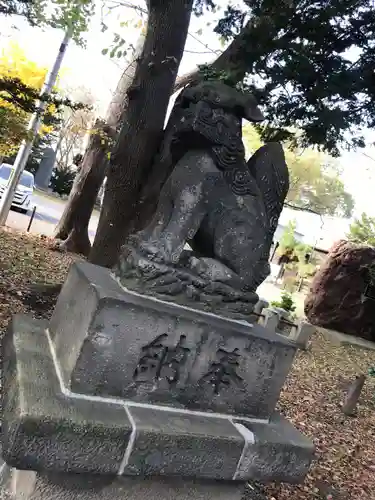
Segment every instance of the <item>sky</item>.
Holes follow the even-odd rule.
[[[139,34],[139,28],[134,28],[140,18],[133,9],[117,10],[105,18],[110,28],[105,33],[101,32],[101,15],[96,15],[91,24],[89,32],[86,36],[87,42],[85,48],[79,47],[73,43],[69,45],[64,61],[59,84],[61,88],[85,87],[95,96],[96,102],[95,112],[99,115],[104,115],[114,89],[126,63],[124,59],[111,60],[109,56],[101,54],[104,47],[108,47],[112,38],[113,29],[116,30],[120,22],[129,21],[129,25],[123,32],[127,43],[135,43]],[[28,57],[39,64],[50,67],[54,61],[64,33],[56,28],[43,30],[30,26],[22,19],[1,19],[0,49],[4,50],[12,42],[16,42],[25,52]],[[356,217],[363,212],[375,216],[375,148],[342,153],[340,160],[343,171],[342,179],[347,189],[354,197],[356,205],[355,212]],[[197,65],[214,60],[223,48],[218,38],[206,24],[215,21],[212,16],[204,16],[200,18],[193,18],[189,30],[184,56],[180,66],[179,75],[194,69]],[[366,135],[369,143],[375,143],[375,132],[368,131]]]

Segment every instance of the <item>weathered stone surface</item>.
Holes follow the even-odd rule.
[[[242,138],[242,119],[259,120],[262,116],[253,96],[229,87],[217,80],[190,85],[182,91],[176,100],[163,140],[160,158],[156,161],[155,170],[166,172],[168,177],[158,191],[159,204],[149,225],[127,241],[115,272],[125,287],[148,295],[235,318],[248,317],[258,299],[256,289],[269,273],[269,254],[273,237],[288,189],[289,179],[283,149],[280,143],[268,143],[257,150],[247,163]],[[194,252],[184,251],[187,242]],[[164,165],[158,169],[158,162]]]
[[[4,487],[0,494],[7,493],[9,499],[16,500],[162,500],[241,500],[244,492],[244,483],[238,482],[226,482],[189,480],[185,478],[164,478],[160,477],[150,478],[138,477],[106,478],[102,476],[90,476],[86,474],[51,474],[33,473],[22,471],[13,471],[13,475],[6,488]]]
[[[65,284],[51,321],[50,329],[65,383],[77,392],[121,397],[140,402],[161,404],[195,410],[263,418],[267,418],[274,409],[284,382],[292,363],[296,349],[293,343],[257,325],[246,324],[163,302],[122,290],[106,269],[84,263],[74,265]]]
[[[181,412],[175,413],[147,408],[139,408],[129,407],[129,411],[135,424],[136,431],[133,445],[128,454],[128,461],[123,474],[152,475],[179,475],[213,479],[254,480],[262,482],[281,481],[292,483],[302,482],[307,472],[314,454],[314,447],[310,440],[301,435],[287,420],[277,413],[273,414],[269,422],[233,421],[214,418],[204,415],[194,415]]]
[[[264,328],[271,332],[276,332],[277,329],[280,321],[280,316],[278,312],[273,309],[267,309],[264,309],[262,313],[264,317],[263,322]]]
[[[66,471],[116,474],[120,468],[132,429],[123,405],[107,404],[97,401],[80,400],[69,398],[62,393],[51,356],[45,330],[46,322],[33,320],[24,316],[15,316],[2,343],[2,436],[3,456],[7,463],[22,469],[43,470],[48,469]]]
[[[300,349],[305,350],[307,349],[310,340],[312,336],[316,331],[316,327],[305,321],[300,321],[297,328],[293,330],[289,338],[295,342]]]
[[[131,407],[129,410],[135,424],[136,433],[133,446],[123,474],[148,475],[176,475],[215,479],[232,480],[236,473],[239,462],[245,446],[245,439],[230,420],[186,413],[169,412],[146,408]]]
[[[264,299],[262,299],[260,298],[258,302],[255,305],[253,312],[259,315],[262,314],[263,310],[269,307],[269,302]]]
[[[314,279],[309,293],[305,301],[305,312],[308,319],[313,324],[369,340],[375,341],[375,297],[371,298],[365,295],[371,295],[371,291],[366,289],[369,282],[369,267],[375,263],[375,249],[371,247],[356,245],[352,243],[342,241],[333,248]]]
[[[31,320],[22,316],[16,316],[3,344],[4,365],[3,380],[3,411],[2,434],[3,455],[7,463],[20,469],[46,471],[135,475],[159,475],[193,477],[208,479],[234,480],[282,477],[286,481],[294,482],[302,478],[303,460],[296,476],[293,468],[286,470],[280,454],[273,453],[275,447],[285,446],[282,436],[291,434],[288,427],[274,415],[271,425],[266,421],[262,424],[251,421],[235,423],[233,418],[183,410],[176,410],[134,403],[121,399],[105,400],[99,397],[76,394],[61,389],[49,347],[44,321]],[[296,430],[285,450],[285,457],[305,456],[305,441]],[[242,464],[252,456],[252,468]],[[249,469],[247,476],[243,468]]]
[[[0,499],[3,500],[8,500],[8,498],[5,493],[4,489],[6,489],[7,484],[9,481],[11,473],[11,467],[7,465],[3,458],[2,453],[2,447],[0,442]]]
[[[254,434],[254,442],[248,441],[239,464],[236,476],[236,480],[245,479],[255,480],[261,482],[267,482],[271,481],[280,482],[299,483],[303,481],[311,463],[314,453],[314,447],[311,441],[305,437],[298,431],[281,415],[274,413],[268,424],[243,422],[241,423]]]

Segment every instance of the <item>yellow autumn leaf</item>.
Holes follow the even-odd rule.
[[[28,86],[34,88],[38,93],[42,88],[48,71],[47,67],[41,66],[28,58],[20,46],[16,42],[11,42],[8,47],[3,48],[0,52],[0,78],[15,78],[20,80]],[[0,156],[5,156],[13,154],[18,148],[21,142],[26,137],[26,130],[30,115],[15,104],[4,99],[6,95],[0,92]],[[51,132],[54,127],[43,125],[39,133],[43,135]],[[52,104],[48,106],[48,112],[53,115],[56,111],[56,106]]]

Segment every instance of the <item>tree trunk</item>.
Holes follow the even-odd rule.
[[[88,228],[90,219],[97,197],[100,187],[103,181],[102,166],[105,162],[108,149],[108,128],[103,121],[97,120],[91,133],[90,140],[87,148],[79,171],[76,176],[70,195],[62,216],[55,230],[55,238],[64,240],[61,246],[67,250],[77,253],[88,255],[91,249],[91,245],[88,234]]]
[[[91,262],[108,267],[114,264],[127,234],[136,208],[141,186],[149,174],[161,140],[166,112],[180,62],[183,54],[192,8],[193,0],[150,0],[150,7],[147,34],[142,54],[138,64],[134,81],[128,92],[129,103],[124,115],[124,121],[112,156],[108,173],[103,207],[93,247],[89,257]]]
[[[104,180],[108,163],[107,153],[109,152],[108,141],[103,144],[91,137],[80,168],[75,179],[69,198],[62,216],[55,230],[55,238],[65,240],[62,246],[70,251],[88,255],[91,248],[88,232],[89,223],[99,192]],[[121,126],[123,112],[127,104],[127,91],[131,85],[135,73],[137,57],[141,54],[145,38],[143,33],[139,38],[133,57],[133,60],[124,71],[119,81],[107,111],[105,122],[96,123],[95,127],[106,131],[106,136],[109,132],[112,139]]]
[[[366,380],[366,375],[362,374],[359,376],[357,376],[350,386],[349,390],[343,405],[342,408],[343,413],[349,416],[353,416],[356,412],[356,408],[364,385]]]

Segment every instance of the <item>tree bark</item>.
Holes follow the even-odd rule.
[[[63,240],[62,246],[67,250],[77,253],[81,253],[87,256],[91,248],[88,232],[89,222],[101,187],[105,178],[108,162],[107,152],[109,152],[108,141],[101,142],[95,139],[99,135],[94,133],[90,140],[85,152],[81,167],[75,179],[67,204],[60,220],[55,230],[55,238]],[[119,81],[107,111],[105,122],[96,123],[95,128],[99,128],[107,136],[114,138],[121,125],[123,112],[127,104],[127,91],[132,83],[136,68],[136,60],[141,54],[145,38],[143,33],[139,38],[133,57],[133,60],[124,71]]]
[[[103,181],[103,167],[108,149],[108,135],[110,135],[110,130],[103,121],[97,120],[91,133],[90,140],[87,148],[79,171],[76,176],[70,195],[62,216],[55,230],[55,238],[63,240],[62,247],[69,251],[82,254],[87,256],[90,253],[91,245],[88,234],[88,228],[91,215],[97,198],[98,192]]]
[[[362,374],[359,376],[357,376],[350,386],[349,390],[343,405],[342,408],[343,413],[349,416],[355,415],[356,410],[359,399],[364,385],[366,380],[366,375]]]
[[[166,112],[183,52],[192,9],[193,0],[150,0],[150,8],[146,38],[142,54],[139,60],[133,84],[128,91],[129,103],[124,115],[124,121],[111,158],[110,166],[108,171],[104,202],[94,243],[90,256],[90,262],[108,267],[114,264],[127,234],[136,208],[141,186],[149,174],[161,140]]]

